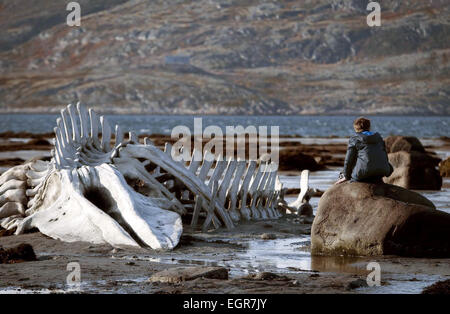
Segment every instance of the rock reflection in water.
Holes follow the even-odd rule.
[[[358,264],[356,263],[363,261],[364,259],[356,257],[342,256],[311,256],[311,270],[315,271],[324,272],[350,273],[357,275],[366,275],[370,272],[363,267],[364,263]]]

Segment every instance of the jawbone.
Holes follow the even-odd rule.
[[[86,166],[76,169],[61,169],[51,174],[45,183],[45,200],[35,208],[33,213],[20,223],[16,232],[18,234],[35,227],[47,236],[67,242],[82,241],[99,244],[107,243],[115,247],[136,246],[146,246],[155,249],[173,249],[178,243],[183,229],[181,218],[177,213],[161,208],[161,203],[134,191],[126,182],[122,175],[114,166],[107,164],[102,164],[94,167]],[[49,206],[49,200],[53,203]]]

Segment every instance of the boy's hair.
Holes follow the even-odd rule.
[[[370,131],[371,124],[370,120],[363,117],[359,117],[354,121],[353,126],[356,132]]]

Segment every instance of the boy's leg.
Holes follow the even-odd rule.
[[[351,182],[359,182],[375,184],[380,184],[384,183],[382,177],[378,177],[378,176],[376,177],[366,178],[362,180],[356,180],[352,179]]]

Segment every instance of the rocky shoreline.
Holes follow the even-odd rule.
[[[16,236],[4,231],[0,237],[0,247],[7,249],[26,243],[33,247],[38,261],[8,264],[0,266],[0,293],[76,293],[80,292],[95,293],[107,292],[120,293],[297,293],[392,293],[419,293],[427,286],[450,277],[449,260],[386,256],[361,258],[353,257],[348,258],[319,256],[309,256],[311,224],[292,216],[286,216],[280,220],[264,221],[248,224],[242,223],[231,231],[221,229],[211,233],[203,233],[185,228],[180,244],[173,252],[160,252],[142,249],[117,250],[111,247],[86,243],[66,243],[51,239],[38,232]],[[308,156],[322,169],[339,167],[343,161],[346,148],[346,139],[327,138],[315,139],[288,136],[280,138],[280,148],[288,153],[284,156]],[[28,157],[40,157],[51,149],[52,134],[0,134],[0,170],[23,162]],[[200,267],[223,267],[228,270],[228,279],[208,278],[201,277],[175,283],[149,282],[151,277],[161,271],[179,266]],[[367,263],[374,260],[382,264],[383,274],[381,287],[366,287]],[[67,267],[68,262],[78,262],[82,270],[82,290],[74,290],[66,285]],[[423,140],[426,151],[431,154],[435,151],[450,152],[450,142],[447,138]],[[298,160],[284,161],[281,152],[280,160],[286,169],[279,172],[284,176],[299,176]],[[172,140],[167,135],[149,135],[150,139],[159,147]],[[273,255],[267,257],[267,244],[273,248]],[[289,189],[286,193],[296,196],[298,189]],[[7,158],[15,153],[18,158]],[[287,265],[280,260],[287,259]]]

